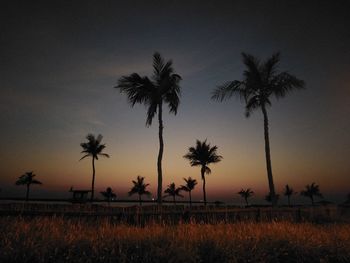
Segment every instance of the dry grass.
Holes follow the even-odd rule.
[[[77,219],[49,218],[35,218],[31,219],[9,217],[0,219],[0,262],[146,262],[350,262],[350,224],[339,224],[317,225],[309,223],[303,223],[297,224],[288,222],[266,223],[243,223],[210,225],[204,224],[182,224],[173,226],[149,225],[142,227],[110,224],[107,220],[100,220],[96,222],[84,222]]]

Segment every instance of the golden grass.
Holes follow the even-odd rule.
[[[350,224],[337,224],[317,225],[309,223],[302,223],[298,224],[289,222],[259,223],[242,222],[244,223],[210,225],[206,224],[181,224],[172,226],[151,224],[141,227],[122,225],[114,225],[105,220],[97,220],[93,222],[81,221],[77,219],[51,218],[47,217],[28,219],[22,218],[9,217],[0,219],[0,262],[166,262],[350,262]]]

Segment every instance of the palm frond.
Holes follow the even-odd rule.
[[[236,80],[234,81],[230,81],[223,84],[217,87],[212,93],[212,95],[211,99],[219,101],[223,101],[224,99],[228,99],[235,95],[236,96],[242,100],[246,99],[246,92],[244,86],[244,82],[243,82]]]

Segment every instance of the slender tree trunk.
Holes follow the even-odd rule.
[[[207,203],[206,196],[206,191],[205,187],[206,183],[205,178],[205,169],[203,166],[201,169],[201,175],[203,182],[203,194],[204,204],[206,207]]]
[[[176,200],[174,195],[173,198],[174,205],[176,205]]]
[[[92,179],[91,194],[91,202],[93,201],[94,197],[94,192],[95,176],[95,165],[94,161],[95,159],[96,158],[92,157],[92,162],[93,174]]]
[[[288,194],[288,206],[290,207],[291,206],[290,203],[290,196]]]
[[[158,175],[158,181],[157,200],[158,204],[161,205],[162,203],[162,160],[164,147],[163,136],[163,129],[162,110],[162,103],[160,103],[158,109],[159,130],[159,150],[157,163]]]
[[[266,105],[262,105],[262,110],[264,118],[264,131],[265,143],[265,147],[266,163],[268,180],[270,193],[271,197],[272,205],[274,208],[277,204],[277,202],[276,198],[274,185],[272,171],[272,167],[271,163],[270,150],[269,136],[268,119],[267,112],[265,106]]]
[[[190,207],[191,208],[192,208],[192,204],[191,191],[189,191]]]
[[[314,200],[312,195],[311,197],[310,197],[312,202],[312,206],[314,206]]]
[[[28,183],[26,186],[26,201],[30,200],[29,199],[29,196],[30,186]]]
[[[246,204],[247,207],[248,205],[248,200],[249,199],[245,198]]]

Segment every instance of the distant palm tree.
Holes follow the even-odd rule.
[[[294,191],[293,188],[289,187],[288,183],[285,187],[284,191],[284,195],[287,196],[288,200],[288,206],[291,206],[290,199],[290,198],[293,194],[297,194],[298,193]]]
[[[197,180],[196,179],[192,179],[191,177],[186,178],[188,179],[184,178],[183,179],[186,183],[186,185],[181,185],[182,190],[183,190],[189,193],[190,208],[191,206],[192,208],[192,200],[191,193],[193,189],[194,191],[194,189],[197,184]]]
[[[129,196],[133,195],[134,194],[138,194],[139,198],[139,202],[140,206],[142,205],[142,201],[141,196],[144,195],[150,196],[151,194],[150,192],[145,189],[149,186],[149,184],[145,184],[144,181],[145,178],[140,176],[137,176],[137,180],[135,182],[134,180],[132,181],[134,185],[133,186],[129,192],[128,191]]]
[[[177,188],[176,187],[175,183],[171,183],[165,190],[164,193],[167,194],[163,196],[165,197],[169,197],[170,195],[173,199],[174,204],[176,204],[176,196],[182,197],[184,196],[180,194],[180,193],[182,189],[181,187]]]
[[[37,184],[41,185],[43,183],[33,178],[36,176],[31,170],[31,172],[27,172],[18,178],[18,179],[15,184],[18,185],[26,185],[26,201],[30,200],[29,199],[30,185],[33,184]]]
[[[262,62],[254,56],[242,52],[243,62],[247,69],[243,72],[243,81],[237,80],[227,82],[213,91],[212,99],[222,101],[231,97],[236,96],[245,101],[246,106],[246,117],[249,117],[254,110],[261,109],[264,119],[264,127],[265,147],[266,163],[269,186],[269,190],[272,197],[272,203],[274,207],[277,203],[277,199],[273,198],[275,194],[270,153],[269,135],[267,107],[271,106],[270,98],[274,95],[277,99],[285,97],[288,93],[294,89],[299,89],[304,88],[304,83],[305,82],[286,72],[278,72],[277,67],[280,60],[280,54],[276,53],[264,62]]]
[[[323,195],[321,194],[319,189],[319,185],[316,185],[314,182],[310,185],[306,185],[305,190],[301,191],[301,193],[300,193],[302,196],[310,198],[313,206],[314,204],[314,196],[319,196],[317,197],[323,198]]]
[[[147,108],[147,113],[146,126],[150,126],[154,117],[158,112],[159,132],[159,150],[157,162],[158,179],[157,200],[160,205],[162,201],[162,159],[164,147],[163,136],[163,119],[162,115],[163,107],[162,109],[163,103],[168,104],[170,113],[174,113],[176,115],[180,100],[180,88],[179,83],[181,79],[179,75],[174,73],[171,60],[165,62],[164,60],[158,52],[155,52],[153,58],[153,74],[150,79],[146,76],[142,77],[138,74],[134,73],[128,76],[124,76],[119,79],[118,84],[115,88],[119,88],[121,93],[126,93],[128,100],[132,107],[137,103],[144,104]]]
[[[110,201],[116,198],[116,194],[113,191],[111,187],[107,187],[106,190],[107,191],[102,191],[100,192],[108,202],[108,205],[110,205]]]
[[[184,155],[184,158],[189,160],[191,166],[201,166],[201,177],[203,181],[203,188],[204,204],[206,205],[207,203],[205,186],[206,186],[205,178],[205,174],[211,174],[211,169],[207,166],[213,163],[217,163],[221,161],[223,157],[219,155],[217,155],[217,151],[218,147],[216,146],[210,147],[210,146],[209,142],[207,145],[207,140],[206,140],[202,142],[198,140],[196,140],[196,146],[194,147],[190,147],[188,151],[189,152]]]
[[[265,196],[265,201],[266,201],[272,204],[273,206],[273,199],[270,192]],[[276,206],[279,199],[280,195],[275,193],[275,206]]]
[[[86,154],[79,160],[81,160],[87,157],[92,157],[92,166],[93,172],[92,176],[91,197],[91,201],[93,201],[94,195],[95,174],[95,159],[98,160],[98,157],[101,156],[109,158],[108,154],[102,153],[106,146],[104,145],[106,144],[101,144],[101,139],[102,141],[103,136],[99,134],[96,139],[93,134],[88,134],[85,138],[89,141],[80,144],[83,149],[84,150],[80,153]]]
[[[244,198],[245,201],[247,206],[249,205],[248,201],[248,197],[249,198],[255,193],[249,188],[244,190],[242,187],[241,191],[238,192],[239,195],[243,198]]]

